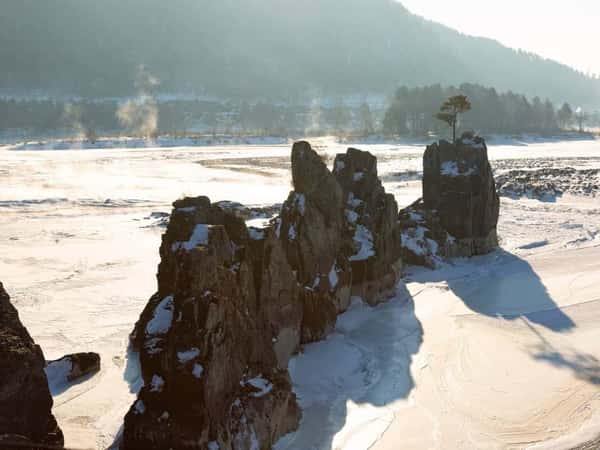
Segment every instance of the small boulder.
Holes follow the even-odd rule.
[[[66,381],[70,382],[100,370],[100,355],[93,352],[85,352],[66,355],[59,359],[47,362],[46,371],[48,378],[57,380],[63,377]]]

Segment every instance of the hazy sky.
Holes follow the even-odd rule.
[[[510,47],[524,49],[569,65],[585,72],[600,73],[600,0],[398,0],[411,11],[428,19],[445,24],[466,34],[493,38]]]

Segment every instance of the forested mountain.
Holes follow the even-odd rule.
[[[500,91],[511,90],[525,94],[594,107],[600,104],[600,82],[561,64],[507,48],[492,40],[470,37],[412,14],[399,3],[388,0],[100,0],[3,0],[0,10],[0,93],[20,93],[35,90],[57,94],[92,96],[119,96],[133,93],[137,68],[142,64],[161,81],[160,91],[171,93],[206,93],[223,97],[268,97],[292,100],[309,97],[356,93],[391,93],[397,85],[415,86],[433,84],[454,85],[469,82],[492,86]]]

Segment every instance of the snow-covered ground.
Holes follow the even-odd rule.
[[[503,198],[499,228],[503,250],[472,260],[456,260],[435,271],[410,267],[394,301],[371,309],[355,298],[351,309],[339,318],[336,332],[324,342],[308,345],[290,364],[292,378],[305,413],[300,430],[280,441],[277,449],[421,449],[425,448],[458,449],[568,448],[600,434],[600,220],[600,198],[564,194],[554,202]],[[162,219],[160,212],[170,212],[170,202],[184,195],[207,195],[213,200],[233,200],[250,205],[280,204],[290,191],[289,145],[193,147],[34,151],[0,149],[0,278],[17,306],[23,321],[49,360],[78,351],[99,351],[103,366],[99,373],[77,384],[53,386],[55,412],[70,447],[100,449],[110,446],[139,387],[135,355],[127,355],[127,336],[154,288]],[[600,168],[600,141],[578,141],[492,146],[488,152],[497,171],[543,167]],[[419,198],[422,145],[360,144],[379,157],[379,174],[402,207]],[[349,145],[323,139],[311,141],[330,160]]]

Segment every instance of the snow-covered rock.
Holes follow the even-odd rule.
[[[206,196],[175,201],[169,225],[162,240],[157,292],[149,301],[131,335],[133,347],[139,351],[143,386],[125,418],[122,449],[206,448],[210,445],[219,448],[250,448],[255,441],[267,446],[296,427],[301,415],[285,368],[292,353],[297,350],[302,308],[299,302],[297,282],[272,227],[264,230],[265,239],[252,239],[244,220],[228,205],[212,204]],[[279,330],[297,329],[296,338]],[[173,242],[190,243],[172,251]],[[241,380],[254,380],[257,386],[241,384]],[[283,348],[277,348],[272,339],[282,343]],[[257,383],[263,378],[269,381],[262,386]]]
[[[281,210],[280,221],[281,232],[282,242],[292,269],[296,271],[298,280],[303,288],[300,294],[303,307],[303,317],[301,335],[304,343],[322,339],[332,331],[338,314],[349,306],[351,287],[351,270],[348,258],[352,252],[348,244],[350,240],[345,228],[345,201],[340,185],[317,153],[313,150],[308,142],[296,142],[292,150],[292,175],[294,190],[289,195]],[[338,269],[336,282],[334,287],[328,275],[336,261]]]
[[[454,144],[442,140],[427,147],[423,157],[423,207],[429,211],[435,211],[439,219],[439,226],[456,239],[456,243],[464,256],[468,256],[488,253],[498,245],[496,230],[499,213],[499,200],[491,167],[488,158],[485,141],[480,136],[464,135]]]
[[[47,363],[45,370],[51,385],[62,381],[66,382],[70,382],[100,370],[100,354],[92,352],[85,352],[66,355],[59,359]]]
[[[269,448],[277,439],[298,425],[301,413],[290,384],[287,366],[290,358],[303,344],[323,339],[333,331],[338,314],[347,309],[353,289],[371,303],[388,298],[397,280],[400,238],[397,225],[397,207],[393,197],[385,192],[377,176],[376,159],[369,153],[351,149],[344,155],[338,155],[338,170],[334,175],[307,142],[297,142],[292,148],[292,175],[294,188],[281,208],[281,214],[260,228],[248,227],[239,204],[231,202],[211,203],[207,197],[187,198],[176,201],[160,250],[161,260],[158,272],[158,289],[148,302],[131,336],[134,348],[140,351],[141,372],[145,383],[125,419],[122,449],[203,448],[209,447],[248,449]]]
[[[395,285],[399,278],[402,267],[400,249],[400,233],[397,222],[398,207],[393,195],[385,192],[377,171],[377,159],[370,153],[349,147],[345,154],[337,154],[334,167],[341,167],[335,173],[335,177],[342,188],[343,196],[346,200],[345,212],[346,226],[352,239],[353,252],[350,257],[352,272],[352,295],[361,296],[367,303],[374,304],[390,299],[395,294]]]
[[[422,199],[418,201],[400,211],[399,216],[399,222],[402,230],[401,235],[402,256],[405,263],[424,266],[432,269],[438,267],[445,257],[456,256],[471,256],[457,253],[455,246],[457,240],[447,232],[442,226],[436,211],[432,211],[425,208]]]

